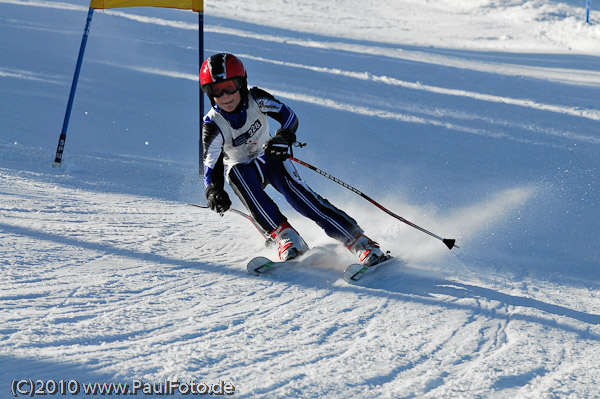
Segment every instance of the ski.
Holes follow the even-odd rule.
[[[306,252],[301,254],[295,258],[284,261],[277,260],[273,261],[266,257],[262,256],[255,257],[248,262],[247,267],[248,273],[252,275],[260,275],[269,273],[271,270],[275,269],[288,270],[294,268],[316,266],[329,263],[332,261],[330,249],[322,247],[315,247]]]
[[[380,262],[370,267],[359,264],[352,264],[347,267],[344,271],[342,276],[345,282],[349,284],[353,284],[364,277],[365,275],[370,273],[394,259],[392,255],[385,255],[384,259]]]
[[[264,274],[270,271],[274,267],[278,267],[295,263],[295,260],[281,261],[273,261],[265,257],[260,256],[254,258],[248,262],[247,267],[247,272],[252,275],[259,275]]]

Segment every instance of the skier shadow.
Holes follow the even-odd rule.
[[[191,268],[205,271],[232,274],[239,274],[239,276],[247,276],[247,274],[243,269],[229,268],[225,268],[219,264],[207,261],[193,260],[184,260],[165,256],[150,252],[145,252],[127,248],[119,248],[108,243],[92,242],[34,229],[13,225],[5,224],[0,222],[0,230],[9,233],[21,236],[27,236],[33,239],[50,242],[61,245],[70,246],[79,248],[127,258],[141,262],[152,262],[166,266],[170,266],[174,269],[187,268]]]
[[[600,334],[591,333],[589,328],[578,328],[563,318],[567,318],[591,325],[600,325],[600,315],[584,312],[532,298],[504,293],[493,289],[454,281],[417,270],[407,270],[404,265],[400,268],[395,265],[376,280],[371,280],[371,284],[364,283],[362,287],[350,288],[361,292],[367,289],[371,295],[394,299],[404,302],[414,302],[429,305],[469,311],[486,317],[511,321],[517,320],[545,325],[551,328],[559,328],[565,331],[578,334],[582,338],[600,341]],[[518,313],[518,312],[504,313],[507,307],[532,309],[543,313],[538,315]],[[489,304],[489,307],[481,307],[481,302]],[[463,301],[466,299],[473,299],[476,301]]]
[[[120,383],[131,384],[131,379],[119,378],[118,374],[98,371],[99,367],[92,362],[88,361],[79,362],[41,359],[37,356],[28,356],[5,354],[0,354],[0,388],[5,392],[11,392],[11,396],[42,396],[50,398],[67,397],[94,397],[112,398],[121,397],[120,393],[100,396],[98,391],[94,392],[94,396],[87,396],[86,391],[92,385],[96,384],[100,385],[109,383],[122,384]],[[137,392],[130,390],[122,395],[132,397],[148,397],[141,390]],[[53,390],[57,393],[49,394]],[[47,385],[41,385],[43,381]]]

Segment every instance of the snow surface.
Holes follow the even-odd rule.
[[[400,0],[206,1],[206,55],[225,50],[239,55],[247,65],[250,83],[269,90],[290,105],[300,117],[299,137],[309,144],[295,155],[352,185],[409,220],[446,238],[456,238],[460,249],[447,250],[442,243],[386,215],[356,195],[303,167],[301,171],[314,189],[353,215],[371,236],[399,260],[358,286],[347,286],[339,277],[353,256],[280,201],[285,211],[317,255],[330,253],[310,265],[260,278],[245,273],[245,262],[254,255],[275,256],[247,220],[233,214],[219,215],[186,205],[205,201],[198,173],[198,63],[197,14],[187,11],[152,8],[135,8],[95,12],[69,129],[63,167],[51,168],[88,8],[85,1],[0,0],[0,279],[0,397],[10,397],[12,379],[96,382],[227,381],[235,386],[234,397],[247,398],[587,398],[600,397],[600,322],[599,169],[600,11],[592,9],[590,25],[585,23],[585,1]]]

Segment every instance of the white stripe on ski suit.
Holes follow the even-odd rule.
[[[255,206],[255,207],[260,213],[264,218],[266,222],[272,226],[271,231],[267,232],[269,233],[274,230],[278,227],[275,223],[269,216],[265,210],[262,207],[259,201],[258,202],[253,193],[247,185],[245,181],[239,171],[235,167],[231,167],[231,171],[233,171],[240,182],[248,194],[245,198],[249,198]]]
[[[288,185],[297,196],[299,198],[310,207],[313,211],[319,215],[325,220],[329,221],[330,224],[336,228],[345,236],[350,240],[354,240],[354,235],[342,227],[337,221],[321,212],[318,208],[297,189],[286,176],[286,182]],[[294,181],[301,185],[308,191],[314,193],[303,181],[299,175],[299,173],[292,163],[288,160],[283,162],[288,176],[298,176]],[[295,173],[290,173],[289,168],[292,168]],[[325,206],[327,205],[321,204]]]
[[[294,112],[288,107],[286,105],[282,105],[285,106],[287,110],[288,109],[290,113],[287,120],[285,122],[281,127],[286,129],[289,128],[295,116]]]

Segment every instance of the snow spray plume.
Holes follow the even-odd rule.
[[[454,247],[459,248],[459,246],[455,244],[456,239],[445,239],[421,227],[416,225],[400,216],[390,211],[360,191],[337,178],[321,170],[316,167],[298,159],[290,155],[289,159],[318,173],[339,184],[362,197],[391,216],[407,224],[412,227],[425,233],[443,242],[450,250]]]

